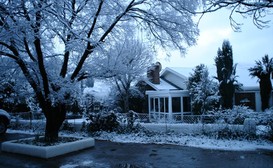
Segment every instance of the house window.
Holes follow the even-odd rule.
[[[163,112],[167,113],[169,109],[168,106],[168,101],[169,103],[168,97],[162,97],[160,98],[150,98],[150,111],[153,112]]]
[[[172,97],[172,111],[175,112],[181,112],[181,97]]]
[[[183,97],[183,112],[191,112],[191,106],[190,101],[191,103],[190,98],[191,97]]]
[[[235,93],[235,105],[243,105],[248,107],[254,110],[256,109],[255,100],[255,93]]]

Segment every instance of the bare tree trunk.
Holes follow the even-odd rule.
[[[57,106],[44,109],[43,108],[46,117],[46,121],[45,136],[45,141],[49,142],[53,142],[58,141],[58,134],[63,122],[64,122],[66,114],[66,111],[65,104],[61,103],[63,104],[58,104]]]
[[[271,96],[272,84],[271,86],[270,76],[266,76],[260,79],[260,91],[262,106],[262,111],[265,111],[268,107],[269,109],[269,101]]]
[[[126,92],[123,99],[124,103],[124,112],[128,113],[129,111],[129,94],[127,90]]]

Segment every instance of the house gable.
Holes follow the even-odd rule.
[[[187,89],[187,84],[188,78],[180,73],[171,68],[168,68],[168,67],[164,69],[161,74],[160,77],[166,81],[180,89],[184,90]]]

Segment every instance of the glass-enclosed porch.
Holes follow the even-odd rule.
[[[148,102],[149,120],[152,122],[176,122],[183,121],[183,115],[192,113],[191,112],[190,99],[188,91],[181,90],[178,90],[174,91],[147,91],[146,93],[148,96]]]

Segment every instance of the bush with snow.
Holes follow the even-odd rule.
[[[251,119],[255,120],[256,124],[259,125],[267,125],[271,122],[269,121],[273,121],[273,115],[272,117],[273,111],[273,109],[268,109],[267,111],[263,112],[255,112],[251,109],[245,106],[234,106],[234,108],[232,109],[218,110],[211,112],[210,113],[210,114],[218,116],[218,122],[224,122],[230,124],[243,124],[246,118],[247,119]]]
[[[112,132],[113,131],[119,127],[119,122],[117,120],[117,116],[112,112],[100,112],[98,113],[94,113],[90,114],[88,120],[91,122],[88,125],[87,131],[88,130],[90,132],[104,131],[108,131]]]

